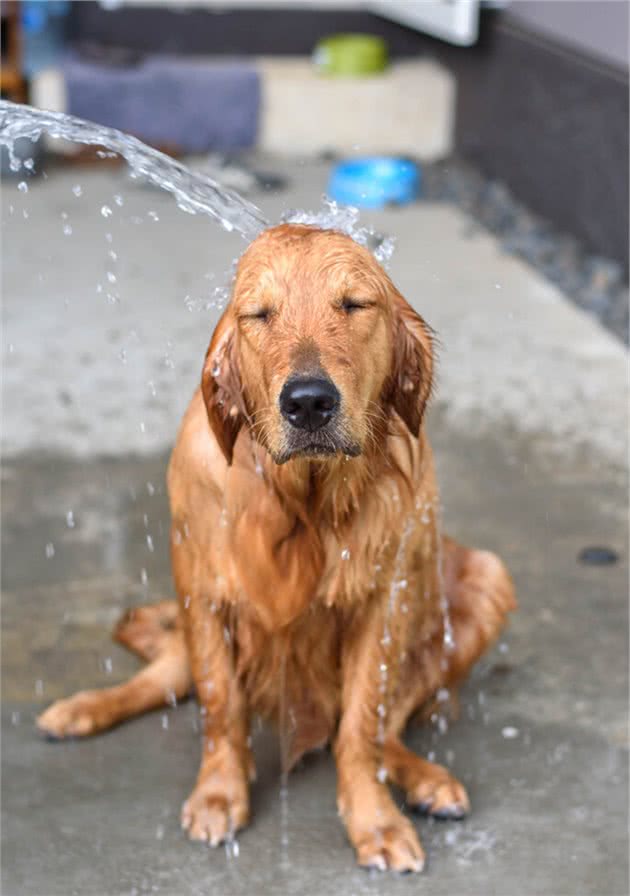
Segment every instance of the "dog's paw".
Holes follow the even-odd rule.
[[[470,802],[464,786],[445,768],[436,764],[431,764],[429,772],[425,771],[413,788],[407,791],[406,798],[407,804],[416,811],[427,814],[439,819],[463,819],[470,811]]]
[[[377,826],[372,830],[362,834],[355,842],[358,863],[363,867],[381,870],[393,870],[399,872],[422,872],[425,861],[425,855],[413,825],[402,816],[394,823],[383,827]]]
[[[37,718],[36,723],[40,731],[52,739],[59,739],[69,737],[80,737],[90,735],[109,727],[112,723],[112,717],[102,691],[82,691],[69,698],[58,700]]]
[[[214,846],[231,839],[236,832],[247,824],[249,817],[249,805],[246,791],[239,785],[231,795],[227,796],[224,787],[217,791],[202,783],[197,786],[182,807],[181,818],[182,827],[191,839],[206,842]]]

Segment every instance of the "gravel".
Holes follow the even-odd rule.
[[[578,239],[560,231],[547,221],[535,215],[514,197],[506,185],[485,177],[469,163],[459,159],[422,165],[423,179],[423,199],[451,202],[466,212],[476,224],[487,229],[496,236],[505,251],[523,259],[561,290],[569,299],[599,320],[601,324],[627,345],[629,341],[629,295],[623,265],[611,259],[590,253]]]

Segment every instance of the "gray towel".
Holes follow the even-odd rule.
[[[164,56],[148,56],[137,65],[125,67],[89,62],[73,54],[64,58],[63,69],[67,89],[68,113],[125,131],[151,143],[173,146],[184,152],[203,152],[211,149],[223,151],[251,147],[256,141],[260,103],[259,75],[253,65],[243,60],[212,61]]]

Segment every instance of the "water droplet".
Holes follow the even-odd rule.
[[[147,214],[154,221],[159,221],[159,217],[157,213],[153,210],[149,210]]]
[[[377,771],[376,775],[377,779],[380,783],[386,783],[388,777],[386,768],[382,765]]]
[[[506,726],[502,728],[502,736],[506,739],[513,739],[518,737],[520,732],[519,729],[513,726]]]
[[[346,561],[350,559],[350,552],[348,548],[344,548],[341,552],[341,559]]]
[[[146,488],[149,495],[152,496],[155,494],[155,487],[152,482],[148,481],[146,484]]]
[[[113,198],[114,198],[115,203],[119,206],[123,206],[124,202],[123,198],[120,194],[115,194]]]
[[[72,510],[68,510],[66,514],[66,524],[69,529],[75,528],[76,523],[75,522],[74,515]]]
[[[140,576],[142,585],[146,586],[148,582],[148,576],[147,572],[145,568],[142,568],[141,571]]]
[[[35,692],[36,696],[40,697],[42,696],[44,691],[43,682],[40,678],[35,681]]]
[[[111,208],[107,205],[103,205],[101,208],[101,215],[106,218],[111,216],[113,212]]]
[[[165,825],[159,824],[156,829],[155,836],[157,840],[162,840],[164,836],[165,832],[165,830],[164,826]]]
[[[63,233],[65,236],[69,236],[73,234],[73,229],[71,225],[67,223],[63,226]]]
[[[152,537],[150,534],[147,534],[146,539],[147,546],[150,551],[153,552],[154,550],[154,545]]]
[[[28,192],[28,185],[26,181],[22,181],[18,183],[17,188],[20,192],[24,193]]]
[[[76,184],[72,187],[72,191],[75,197],[79,197],[81,196],[83,192],[82,187],[80,184]]]
[[[168,729],[169,725],[169,721],[168,716],[165,712],[161,717],[161,725],[162,729]]]
[[[46,544],[45,549],[45,554],[47,558],[47,559],[51,559],[55,554],[55,549],[53,543],[52,544],[51,542]]]
[[[113,669],[113,665],[111,657],[105,657],[102,664],[105,674],[110,675]]]
[[[107,271],[106,273],[107,279],[109,282],[113,284],[117,282],[117,278],[115,274],[111,271]]]

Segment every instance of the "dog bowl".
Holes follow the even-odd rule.
[[[416,164],[408,160],[392,157],[370,157],[350,160],[340,163],[333,169],[328,186],[328,195],[334,200],[342,204],[366,208],[381,208],[389,204],[406,204],[418,197],[420,183],[420,170]]]
[[[387,44],[381,38],[370,35],[358,34],[340,34],[323,39],[316,45],[313,55],[313,60],[320,73],[337,76],[360,76],[376,74],[381,72],[386,68],[388,60]]]

